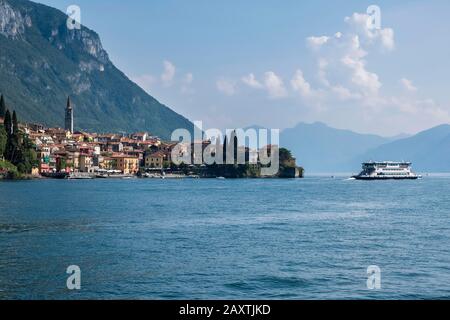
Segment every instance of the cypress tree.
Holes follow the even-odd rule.
[[[223,153],[222,151],[223,159],[223,164],[226,164],[226,160],[227,154],[228,144],[227,137],[225,134],[225,137],[223,145]]]
[[[233,132],[233,147],[234,159],[234,163],[237,164],[238,156],[238,140],[237,135],[235,129]]]
[[[9,110],[6,110],[4,120],[4,125],[6,132],[8,136],[9,137],[12,133],[12,127],[11,116]]]
[[[7,134],[7,138],[5,147],[4,154],[5,159],[9,161],[11,160],[12,146],[11,140],[12,132],[12,125],[11,116],[9,110],[6,110],[4,121],[4,127]]]
[[[32,143],[25,135],[22,140],[21,136],[16,111],[13,111],[12,118],[10,111],[6,109],[4,120],[4,125],[7,136],[4,154],[5,159],[10,162],[17,167],[20,173],[30,173],[33,165],[36,163],[36,155],[33,149]]]
[[[20,140],[20,136],[17,117],[15,110],[13,113],[12,120],[8,109],[5,115],[5,120],[4,122],[7,133],[7,140],[5,153],[5,157],[8,161],[17,166],[22,160],[23,153],[21,149]]]
[[[22,160],[22,155],[19,136],[19,130],[17,116],[15,109],[13,112],[12,121],[12,147],[13,153],[12,151],[11,161],[14,165],[18,165]]]
[[[16,111],[14,109],[12,119],[12,131],[14,139],[17,143],[19,140],[19,129],[17,117]]]
[[[6,105],[5,103],[3,93],[0,97],[0,117],[4,118],[6,114]]]

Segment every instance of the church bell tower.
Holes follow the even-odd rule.
[[[73,133],[73,109],[71,104],[70,97],[68,97],[65,112],[65,130],[70,132]]]

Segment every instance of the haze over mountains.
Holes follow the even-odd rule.
[[[295,127],[283,130],[280,135],[281,145],[289,148],[298,159],[298,163],[305,167],[307,173],[317,173],[358,172],[362,162],[371,160],[378,161],[412,161],[414,170],[420,172],[450,172],[450,125],[444,124],[419,133],[413,136],[402,135],[391,138],[382,137],[375,135],[360,134],[348,130],[334,129],[322,123],[307,124],[301,123]]]
[[[364,159],[384,159],[412,161],[415,170],[421,172],[450,172],[450,125],[444,124],[419,133],[411,137],[394,141],[390,143],[382,145],[374,149],[369,150],[360,156],[355,158],[355,161],[360,162]]]
[[[102,46],[99,36],[93,31],[83,26],[80,30],[67,28],[67,16],[59,10],[43,5],[24,0],[0,0],[0,93],[4,94],[10,109],[16,109],[21,120],[29,122],[37,122],[52,126],[63,126],[65,102],[69,94],[74,106],[75,128],[101,132],[119,132],[148,131],[167,139],[175,128],[185,128],[192,130],[193,124],[188,120],[157,101],[129,79],[113,65]]]

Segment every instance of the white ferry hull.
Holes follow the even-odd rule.
[[[352,177],[357,180],[416,180],[422,177],[411,171],[411,162],[401,162],[385,161],[383,162],[367,162],[362,164],[363,171],[359,174]]]
[[[354,179],[359,180],[416,180],[420,178],[419,176],[404,176],[400,177],[390,176],[353,176]]]

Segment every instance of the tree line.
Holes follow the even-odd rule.
[[[37,158],[34,146],[28,136],[21,131],[19,125],[17,114],[14,109],[11,115],[11,111],[7,108],[3,94],[0,97],[0,117],[4,119],[3,127],[0,127],[0,156],[2,155],[5,160],[17,167],[18,172],[22,174],[27,174],[31,173],[33,166],[37,165]]]

